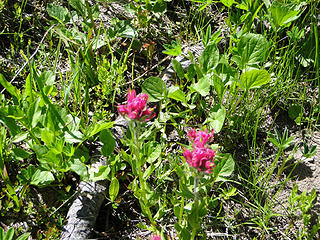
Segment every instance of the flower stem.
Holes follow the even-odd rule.
[[[198,207],[199,203],[198,194],[197,188],[199,179],[198,176],[199,175],[196,175],[194,181],[194,206],[195,216],[194,214],[195,224],[192,225],[192,233],[191,240],[194,240],[196,236],[198,228],[197,226],[199,218],[198,213]]]
[[[140,149],[139,136],[140,122],[135,122],[130,126],[132,127],[131,131],[133,135],[133,140],[134,146],[135,152],[134,150],[136,164],[135,165],[137,169],[136,170],[138,176],[140,188],[140,197],[139,201],[141,201],[145,212],[151,223],[155,225],[155,221],[153,219],[152,214],[150,208],[146,205],[148,205],[147,194],[146,181],[143,176],[144,175],[142,170],[143,168],[143,162],[141,158],[140,160]]]

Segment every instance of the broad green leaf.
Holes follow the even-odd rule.
[[[68,17],[69,13],[68,9],[59,5],[53,4],[48,4],[47,7],[47,11],[49,15],[50,16],[63,23]]]
[[[164,44],[164,48],[167,50],[162,51],[162,53],[173,56],[179,56],[181,53],[181,45],[179,41],[172,41],[171,44]]]
[[[220,132],[224,124],[225,119],[226,115],[226,111],[225,107],[219,104],[217,104],[211,109],[210,110],[209,116],[205,123],[208,123],[211,129],[214,129],[215,134],[216,133]]]
[[[72,130],[74,131],[65,131],[64,133],[65,141],[68,143],[79,143],[83,141],[84,139],[83,135],[80,131],[76,130]]]
[[[157,77],[151,77],[147,79],[146,79],[142,85],[142,92],[146,93],[149,97],[148,101],[151,102],[156,102],[162,100],[164,96],[164,94],[163,94],[166,89],[166,87],[165,83],[161,78]]]
[[[207,73],[208,71],[212,70],[218,65],[219,59],[219,51],[216,45],[217,44],[211,43],[208,45],[207,45],[202,54],[200,58],[200,64],[202,68],[203,73]]]
[[[241,70],[243,70],[248,66],[253,66],[258,64],[264,60],[266,56],[269,46],[269,44],[267,40],[264,36],[259,34],[247,33],[242,36],[237,46],[237,50],[234,53],[234,57],[233,55],[232,59],[238,66]]]
[[[113,202],[116,198],[118,194],[119,190],[119,183],[118,179],[114,177],[111,182],[109,188],[109,193],[111,202]]]
[[[172,60],[172,65],[176,73],[179,78],[179,79],[183,79],[184,77],[184,71],[182,66],[180,62],[175,59]]]
[[[101,149],[101,153],[105,156],[109,156],[113,153],[115,146],[115,142],[114,138],[112,134],[109,129],[105,129],[101,131],[99,137],[100,141],[104,144],[103,145]]]
[[[153,7],[152,11],[155,13],[165,13],[167,9],[167,6],[165,2],[163,1],[156,1],[156,2]]]
[[[24,159],[28,158],[31,154],[31,152],[29,152],[22,148],[18,147],[15,147],[12,149],[14,157],[16,160],[20,160],[22,161]]]
[[[214,164],[215,162],[215,166],[213,169],[213,173],[215,180],[215,182],[222,181],[226,181],[227,179],[226,177],[230,176],[233,173],[235,164],[231,154],[221,154],[220,156],[215,159]]]
[[[220,0],[221,3],[228,7],[231,7],[233,3],[234,5],[235,1],[236,0]]]
[[[101,131],[105,129],[112,128],[114,123],[115,122],[108,122],[103,120],[101,121],[92,123],[86,130],[85,133],[86,138],[89,138],[93,136]]]
[[[210,90],[210,84],[208,76],[205,75],[204,77],[200,78],[198,82],[191,87],[202,96],[207,96],[209,94]]]
[[[87,12],[86,3],[85,5],[85,0],[70,0],[68,1],[70,5],[71,6],[72,6],[76,11],[80,13],[82,17],[86,18],[88,17]]]
[[[54,144],[55,142],[56,136],[53,131],[49,131],[51,130],[45,128],[41,129],[41,140],[46,144],[44,145],[50,146]]]
[[[18,102],[21,99],[21,95],[19,91],[19,90],[6,80],[2,74],[0,72],[0,84],[9,92],[12,97],[14,97]]]
[[[49,185],[49,184],[55,180],[53,174],[49,171],[43,171],[39,169],[38,168],[34,174],[33,174],[31,182],[32,185],[41,186]]]
[[[81,180],[85,180],[88,179],[88,171],[86,166],[83,162],[78,159],[73,159],[70,161],[71,163],[70,167],[72,171],[73,171],[80,176]]]
[[[40,105],[40,98],[37,99],[37,100],[32,103],[31,104],[28,110],[27,114],[28,120],[28,124],[30,128],[33,128],[37,125],[41,118],[42,113]]]
[[[299,116],[302,111],[302,107],[300,105],[296,104],[292,104],[289,108],[288,113],[289,117],[293,120],[294,120],[299,117]]]
[[[109,179],[109,174],[111,171],[110,166],[100,166],[97,172],[95,169],[89,169],[90,176],[90,180],[95,181],[99,181],[107,179]]]
[[[271,77],[269,73],[265,70],[258,70],[254,69],[254,70],[249,71],[242,74],[238,83],[240,87],[241,88],[246,91],[250,89],[258,88],[265,84],[269,83],[271,79]]]
[[[300,9],[304,4],[304,3],[300,4],[280,2],[281,1],[273,1],[269,9],[268,10],[270,15],[270,19],[271,25],[276,30],[280,29],[282,27],[288,27],[290,24],[292,22],[299,18],[301,12]]]
[[[184,92],[181,90],[180,90],[178,86],[171,86],[168,90],[168,97],[181,102],[186,103],[186,100]]]
[[[44,86],[52,86],[55,82],[56,77],[54,72],[50,71],[46,71],[42,72],[39,78],[43,85]]]

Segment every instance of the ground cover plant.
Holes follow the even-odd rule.
[[[98,181],[107,180],[108,186],[92,238],[111,239],[318,239],[320,234],[319,201],[320,181],[318,145],[320,70],[319,57],[320,4],[315,0],[172,0],[90,1],[86,0],[48,1],[25,0],[11,1],[1,0],[0,5],[0,92],[0,187],[1,239],[59,239],[72,201],[77,197],[79,181]],[[121,139],[114,133],[115,121],[120,116],[126,120],[129,128],[123,129]],[[97,158],[104,159],[104,164],[98,168],[93,165]]]

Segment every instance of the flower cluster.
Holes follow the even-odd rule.
[[[209,133],[208,130],[204,131],[197,131],[193,129],[189,131],[188,136],[189,140],[191,141],[193,146],[193,150],[191,151],[187,149],[184,150],[183,155],[190,167],[193,167],[197,169],[202,172],[211,173],[214,166],[215,166],[214,163],[215,151],[209,148],[208,143],[212,142],[213,140],[213,130]]]
[[[157,235],[154,235],[152,238],[152,240],[161,240],[161,237]]]
[[[122,116],[126,116],[131,119],[141,121],[148,121],[154,117],[155,117],[154,108],[146,108],[147,103],[148,99],[148,95],[143,93],[142,93],[137,96],[135,90],[132,90],[128,89],[127,101],[127,105],[118,105],[117,107],[119,112]]]

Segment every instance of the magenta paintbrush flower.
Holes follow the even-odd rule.
[[[144,93],[142,93],[137,96],[135,90],[132,90],[128,89],[127,101],[127,105],[118,105],[117,107],[119,112],[122,116],[126,116],[131,119],[141,121],[148,121],[153,118],[155,117],[154,108],[148,108],[146,109],[148,99],[148,95]]]
[[[208,147],[208,143],[212,142],[213,138],[213,130],[209,134],[207,130],[205,131],[198,131],[198,132],[194,129],[193,129],[189,131],[188,136],[191,141],[192,141],[193,145],[193,150],[191,151],[187,149],[184,150],[183,155],[190,167],[193,167],[197,169],[202,172],[211,173],[214,166],[215,151],[211,149]]]
[[[154,235],[152,238],[152,240],[161,240],[161,237],[157,235]]]

